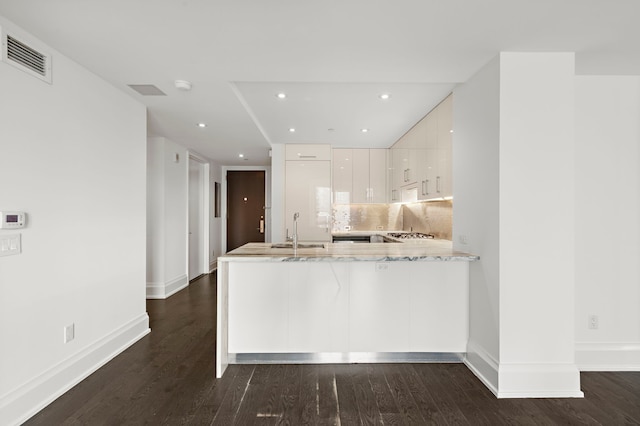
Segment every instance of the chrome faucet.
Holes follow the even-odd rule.
[[[293,233],[292,237],[293,247],[295,251],[298,247],[298,224],[299,212],[295,212],[293,216]]]

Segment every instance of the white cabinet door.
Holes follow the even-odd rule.
[[[453,98],[451,94],[444,101],[440,103],[437,109],[438,131],[438,150],[437,154],[438,162],[438,174],[436,184],[436,189],[440,197],[450,197],[453,195],[452,180],[452,141],[453,119]]]
[[[435,110],[425,117],[426,141],[426,147],[424,169],[424,177],[420,183],[420,199],[426,200],[435,198],[439,196],[436,190],[439,163],[438,160],[438,125],[437,114]]]
[[[298,233],[299,241],[330,241],[331,237],[330,229],[331,225],[331,161],[286,161],[285,190],[285,224],[289,237],[293,232],[293,216],[296,212],[300,214],[298,221]]]
[[[410,290],[409,321],[410,352],[465,352],[468,338],[468,262],[429,262],[427,274],[423,265],[418,262],[407,262],[403,267],[409,275]]]
[[[370,192],[370,183],[369,179],[370,167],[370,149],[353,149],[353,203],[369,203],[371,202],[369,194]]]
[[[388,149],[334,149],[333,164],[333,181],[334,203],[344,204],[349,203],[385,203],[387,199],[387,153]],[[347,181],[349,176],[351,180]]]
[[[236,262],[228,262],[229,267],[228,308],[228,319],[229,353],[238,353],[284,352],[287,346],[287,337],[286,332],[288,321],[288,279],[273,273],[274,264],[267,262],[258,263]]]
[[[367,262],[351,262],[349,328],[349,352],[409,352],[409,312],[407,308],[410,302],[408,274],[404,271],[403,266],[408,262],[387,262],[383,263]]]
[[[333,166],[332,164],[333,178],[332,182],[333,190],[333,202],[337,204],[347,204],[360,201],[354,201],[355,196],[353,185],[354,166],[353,149],[333,149]]]
[[[347,352],[348,342],[348,329],[349,277],[349,263],[319,262],[305,262],[291,263],[287,262],[279,265],[290,271],[289,296],[289,325],[288,332],[289,340],[288,351],[304,353],[315,352]]]
[[[388,149],[369,149],[369,202],[374,203],[387,203],[387,176],[388,172],[387,159]]]

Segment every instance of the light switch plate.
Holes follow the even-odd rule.
[[[7,256],[16,255],[21,253],[21,234],[12,234],[10,235],[0,235],[0,256]]]

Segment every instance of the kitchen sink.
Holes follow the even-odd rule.
[[[298,249],[313,248],[324,248],[324,244],[318,243],[298,243]],[[272,243],[271,248],[283,248],[292,249],[293,247],[293,243],[276,243],[278,244],[273,244]]]

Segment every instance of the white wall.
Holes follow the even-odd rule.
[[[582,370],[640,370],[640,89],[640,76],[577,76],[576,81],[576,220],[575,224],[576,310],[575,325],[577,362]],[[590,329],[588,320],[591,315],[598,315],[598,329]]]
[[[187,249],[188,245],[188,176],[189,158],[186,148],[162,137],[148,139],[148,150],[147,165],[148,169],[147,194],[147,213],[149,225],[147,231],[147,298],[166,298],[188,285]],[[176,153],[179,158],[176,163]]]
[[[498,382],[497,370],[499,359],[499,219],[499,107],[500,61],[497,57],[454,91],[453,175],[454,183],[453,235],[454,249],[479,254],[481,260],[470,264],[470,308],[469,340],[467,356],[479,375],[496,387]],[[467,244],[461,244],[462,239],[466,240]]]
[[[0,17],[2,29],[53,55],[53,84],[49,85],[6,63],[0,61],[0,210],[24,210],[28,215],[27,227],[18,231],[0,230],[2,235],[17,233],[22,234],[22,254],[0,259],[0,424],[13,424],[23,421],[148,332],[148,319],[145,306],[145,201],[146,112],[144,106]],[[63,327],[75,323],[75,340],[63,344]]]
[[[470,296],[471,322],[468,365],[499,397],[534,397],[579,396],[579,373],[574,363],[574,268],[573,264],[574,176],[574,58],[572,53],[503,53],[454,92],[454,184],[454,247],[479,254],[481,261],[472,267],[470,279]],[[468,245],[461,245],[461,236],[466,238]]]
[[[505,363],[540,363],[559,364],[572,363],[574,358],[573,332],[574,286],[573,246],[574,242],[574,199],[570,196],[574,191],[574,56],[570,53],[502,53],[500,75],[500,308],[501,366]]]

